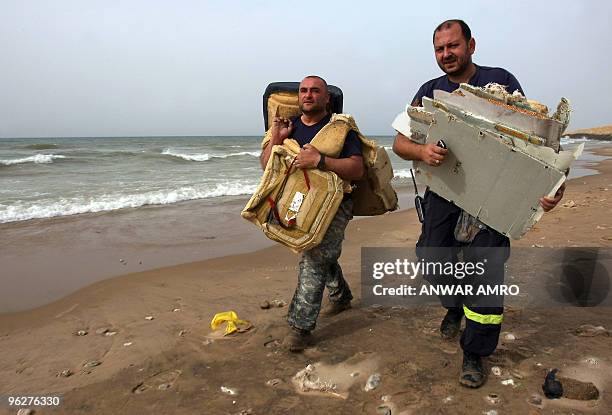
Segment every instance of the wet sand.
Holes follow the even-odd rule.
[[[413,247],[420,231],[413,209],[395,213],[350,222],[341,263],[356,296],[354,308],[333,318],[321,318],[314,333],[316,344],[301,355],[288,354],[276,346],[286,332],[285,307],[262,310],[258,305],[264,300],[290,300],[296,283],[296,255],[278,245],[251,252],[134,273],[94,283],[46,306],[23,312],[0,315],[0,395],[61,395],[64,401],[56,410],[40,409],[36,413],[90,414],[95,413],[250,414],[376,413],[376,407],[384,403],[397,413],[458,414],[479,413],[494,409],[501,413],[609,413],[612,409],[611,341],[612,309],[601,308],[508,309],[500,347],[487,364],[500,368],[501,377],[492,374],[484,388],[469,391],[457,384],[462,355],[457,342],[442,341],[437,332],[442,313],[441,308],[360,308],[360,250],[362,246]],[[595,166],[602,174],[571,180],[562,205],[544,216],[533,231],[512,246],[521,247],[612,246],[612,196],[612,160],[606,160]],[[578,381],[593,382],[601,396],[592,402],[565,398],[553,401],[542,397],[541,385],[547,368],[560,367],[562,376]],[[346,386],[346,398],[297,393],[290,379],[310,363],[325,364],[325,374]],[[223,339],[211,333],[209,323],[215,313],[232,309],[253,324],[252,330]],[[138,258],[125,255],[120,242],[108,258],[128,272]],[[103,224],[75,234],[75,245],[105,231]],[[363,390],[366,377],[379,372],[382,384],[369,392]],[[183,246],[154,246],[143,265],[168,249],[181,251]],[[130,236],[140,228],[127,218],[120,227]],[[55,239],[44,234],[42,240],[32,239],[34,246],[48,247]],[[260,235],[247,223],[240,239]],[[59,248],[48,256],[67,261]],[[196,231],[192,246],[200,246],[202,234]],[[534,393],[540,395],[541,404],[527,402]],[[101,268],[103,263],[83,263],[82,267]],[[2,403],[0,413],[17,413]],[[586,325],[603,326],[605,331],[581,327]],[[221,386],[237,391],[235,396],[222,391]],[[214,238],[210,247],[224,248]],[[599,152],[612,157],[611,147]],[[256,246],[257,242],[247,242],[244,249]],[[73,372],[67,377],[57,375],[66,370]],[[511,378],[515,386],[501,384]],[[80,329],[88,333],[82,336],[75,335]]]

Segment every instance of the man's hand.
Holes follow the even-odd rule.
[[[273,119],[272,126],[270,130],[271,134],[270,142],[265,146],[260,156],[260,164],[262,169],[264,171],[270,156],[272,147],[275,145],[281,145],[285,139],[289,137],[293,129],[293,125],[290,119],[275,116]]]
[[[272,134],[271,139],[274,145],[278,144],[282,144],[283,140],[289,137],[293,129],[293,125],[290,119],[285,118],[281,117],[274,117],[272,127]]]
[[[445,156],[448,152],[448,150],[431,143],[420,145],[420,159],[427,164],[435,167],[441,165],[444,160]]]
[[[320,160],[321,156],[319,152],[316,148],[309,144],[305,144],[302,148],[300,152],[297,156],[294,165],[301,169],[309,169],[316,168]]]
[[[566,187],[566,185],[564,182],[557,191],[554,197],[555,198],[544,197],[540,199],[540,204],[544,211],[547,212],[553,209],[559,202],[562,198]]]

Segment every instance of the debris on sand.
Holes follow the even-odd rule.
[[[314,365],[310,364],[298,372],[292,379],[294,383],[301,392],[309,392],[313,391],[327,393],[331,394],[335,396],[340,396],[337,391],[337,386],[335,383],[321,379]]]
[[[575,335],[582,337],[592,337],[602,335],[606,336],[610,336],[610,331],[605,328],[606,327],[600,326],[596,326],[588,324],[584,324],[575,329]]]
[[[371,375],[370,375],[365,384],[364,389],[367,392],[371,390],[373,390],[380,386],[381,381],[381,377],[380,374],[376,373]]]
[[[278,378],[273,378],[275,379],[271,379],[267,381],[266,380],[266,385],[272,387],[274,387],[282,383],[283,382],[282,379]]]
[[[90,361],[84,364],[83,367],[87,368],[91,368],[96,367],[102,364],[102,362],[97,360],[92,360],[94,361]]]
[[[546,376],[542,389],[545,395],[549,399],[557,399],[562,397],[563,393],[563,387],[561,383],[556,378],[556,374],[559,370],[555,368],[550,371]]]
[[[502,375],[502,371],[500,367],[498,366],[493,366],[492,368],[491,366],[491,371],[495,376],[500,377]]]
[[[268,300],[265,300],[260,303],[260,308],[263,309],[270,309],[271,306]]]
[[[58,377],[69,377],[73,375],[73,373],[70,369],[66,369],[62,371],[58,374]]]
[[[287,305],[287,304],[284,300],[276,299],[275,299],[270,302],[270,304],[273,306],[279,308],[281,308]]]
[[[391,407],[390,409],[389,406],[385,405],[379,405],[376,409],[376,413],[379,415],[392,415]]]
[[[89,333],[88,332],[87,330],[79,330],[75,332],[74,335],[79,336],[85,336]]]
[[[223,386],[220,387],[221,392],[228,394],[233,396],[238,394],[237,390],[234,388]]]
[[[492,405],[496,405],[500,403],[501,401],[501,400],[500,396],[494,393],[491,393],[485,397],[485,399],[488,403]]]
[[[505,386],[514,386],[515,384],[513,379],[507,379],[502,381],[501,380],[501,384]]]

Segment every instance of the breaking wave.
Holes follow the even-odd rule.
[[[78,214],[111,211],[126,208],[135,208],[148,205],[165,205],[184,201],[225,196],[236,196],[252,194],[256,190],[257,184],[241,181],[214,184],[208,188],[183,187],[178,189],[146,192],[141,194],[106,194],[89,198],[83,197],[66,198],[50,202],[46,204],[20,204],[8,206],[0,204],[0,223],[73,215]]]
[[[196,162],[208,161],[215,158],[222,159],[229,158],[227,157],[246,156],[259,157],[261,151],[245,151],[233,153],[223,154],[210,154],[206,153],[202,154],[195,154],[183,153],[169,149],[164,149],[161,154],[170,156],[178,158],[189,161],[198,161]]]
[[[411,169],[401,169],[394,172],[394,176],[395,178],[399,178],[401,179],[406,178],[410,179],[412,176],[410,170]]]
[[[42,164],[46,164],[53,163],[53,160],[58,159],[62,159],[67,158],[62,155],[46,154],[36,154],[36,155],[23,158],[15,159],[0,159],[0,165],[10,166],[11,165],[29,163]]]

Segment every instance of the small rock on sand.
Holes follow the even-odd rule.
[[[86,336],[88,333],[88,331],[86,330],[79,330],[74,333],[77,336]]]
[[[145,320],[151,321],[154,320],[154,317],[152,316],[147,316],[146,315]]]
[[[31,415],[35,414],[35,411],[31,409],[27,408],[22,408],[17,411],[17,415]]]
[[[266,300],[265,300],[260,303],[260,308],[263,309],[269,309],[270,307],[270,303]]]

